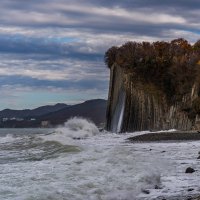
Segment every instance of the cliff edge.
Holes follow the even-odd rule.
[[[192,45],[185,40],[181,38],[168,42],[156,42],[152,43],[146,42],[139,43],[133,42],[129,42],[119,47],[111,47],[105,54],[105,62],[110,69],[110,82],[107,109],[107,117],[106,130],[114,132],[129,132],[147,130],[165,130],[169,129],[188,130],[200,129],[200,40]]]

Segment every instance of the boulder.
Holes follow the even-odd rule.
[[[194,173],[195,171],[193,168],[189,167],[188,167],[185,172],[186,173]]]

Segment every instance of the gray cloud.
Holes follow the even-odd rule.
[[[46,0],[38,1],[14,1],[9,0],[7,1],[2,1],[1,9],[2,13],[1,18],[2,24],[6,24],[40,28],[43,27],[52,27],[69,28],[88,29],[94,32],[102,31],[103,32],[111,32],[115,31],[122,32],[132,32],[138,34],[150,35],[159,34],[160,30],[167,29],[172,29],[175,27],[179,29],[189,29],[192,25],[194,29],[199,29],[195,24],[199,24],[198,15],[200,7],[198,1],[193,0],[191,1],[182,0],[176,1],[160,1],[156,0],[150,1],[141,1],[137,0],[131,1],[114,1],[109,2],[105,1],[73,1],[73,2],[65,0],[66,1],[61,0],[57,1],[53,0],[45,1]],[[140,28],[140,32],[136,31]],[[148,28],[148,34],[146,31]]]
[[[95,95],[99,93],[106,95],[108,86],[108,78],[109,74],[103,62],[104,52],[110,47],[114,45],[120,45],[129,40],[141,41],[170,40],[174,38],[183,37],[187,39],[191,42],[195,42],[199,38],[200,32],[200,7],[199,0],[171,0],[167,1],[153,0],[118,0],[114,1],[100,0],[76,0],[72,1],[66,0],[1,0],[0,5],[0,66],[0,89],[4,91],[1,86],[5,86],[12,91],[14,86],[24,88],[25,92],[27,87],[32,88],[32,91],[43,88],[52,88],[60,90],[70,90],[73,94],[73,89],[78,95],[77,90],[96,91],[91,93]]]

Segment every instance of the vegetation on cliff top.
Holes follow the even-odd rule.
[[[152,83],[165,93],[169,100],[177,100],[190,92],[192,87],[196,83],[200,84],[200,40],[192,45],[185,39],[180,38],[168,42],[160,41],[152,43],[146,42],[139,43],[135,42],[128,42],[120,47],[112,46],[105,54],[105,62],[109,68],[114,64],[116,64],[121,67],[124,68],[127,73],[135,74],[135,78],[139,79],[147,83]],[[195,106],[197,110],[199,110],[198,106]],[[173,99],[173,97],[177,99]]]

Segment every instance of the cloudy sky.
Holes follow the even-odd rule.
[[[12,0],[0,0],[0,91],[1,95],[0,102],[0,109],[9,108],[17,109],[28,108],[33,108],[41,105],[52,104],[59,102],[64,102],[70,104],[81,102],[88,99],[97,98],[107,98],[109,75],[109,71],[105,66],[103,60],[104,52],[110,47],[114,45],[119,45],[129,40],[140,41],[170,40],[179,37],[183,37],[193,43],[200,38],[200,0],[117,0],[113,1],[103,0]]]

